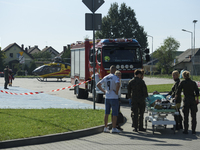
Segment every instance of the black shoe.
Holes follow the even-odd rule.
[[[196,131],[192,131],[192,134],[196,134]]]
[[[183,127],[181,123],[179,126],[180,129],[183,129]]]
[[[133,129],[133,131],[138,132],[138,130],[137,129]]]
[[[119,126],[115,128],[118,128],[116,129],[123,131],[123,129]]]
[[[142,131],[146,132],[146,129],[142,128],[140,128],[139,131]]]
[[[181,129],[176,127],[175,130],[179,130]],[[174,130],[174,128],[171,128],[171,130]]]
[[[184,129],[183,134],[188,134],[188,131],[185,131]]]

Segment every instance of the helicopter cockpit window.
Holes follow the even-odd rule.
[[[54,72],[59,72],[61,68],[56,66],[53,66],[51,69],[52,74]]]
[[[50,72],[50,68],[51,70],[50,66],[46,66],[43,70],[44,75],[45,74],[49,74]]]

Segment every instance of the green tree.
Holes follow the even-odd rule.
[[[5,55],[3,51],[1,51],[1,46],[0,48],[0,65],[1,63],[0,67],[0,71],[3,71],[4,67],[5,69],[5,65],[4,61]]]
[[[36,67],[35,61],[32,61],[29,68],[28,73],[30,75],[32,75],[32,71],[37,68]]]
[[[61,57],[64,62],[70,63],[71,61],[70,62],[71,54],[70,47],[69,47],[65,50],[67,51],[64,51]]]
[[[164,40],[164,44],[159,47],[153,54],[153,57],[158,59],[159,60],[157,64],[157,67],[158,71],[162,71],[163,73],[167,73],[167,75],[172,68],[172,64],[176,56],[175,55],[175,54],[178,49],[180,45],[180,43],[172,37],[168,37],[168,38]]]
[[[125,3],[122,3],[119,9],[118,3],[113,3],[110,8],[108,12],[108,15],[103,17],[102,22],[102,30],[96,32],[96,38],[100,39],[107,38],[133,38],[137,40],[140,43],[141,47],[147,48],[146,47],[148,46],[147,39],[147,34],[144,30],[144,27],[140,26],[136,18],[136,16],[134,10],[130,8],[132,7],[127,7]]]
[[[33,56],[35,60],[47,60],[51,59],[51,53],[47,52],[37,52],[39,53],[35,53],[31,55]]]

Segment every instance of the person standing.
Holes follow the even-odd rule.
[[[139,124],[139,131],[145,131],[147,130],[143,128],[143,123],[145,108],[146,104],[145,102],[145,98],[148,97],[147,88],[145,82],[141,79],[143,78],[143,74],[141,70],[135,70],[134,75],[135,73],[135,78],[129,81],[128,88],[128,98],[131,98],[131,108],[134,118],[133,116],[134,129],[135,127],[134,131],[138,132],[138,122]],[[139,117],[139,122],[138,119],[138,115]]]
[[[97,83],[97,87],[105,94],[105,111],[104,122],[105,126],[104,128],[104,132],[110,132],[108,128],[107,127],[108,121],[108,117],[110,113],[110,109],[112,108],[112,116],[113,114],[112,121],[112,133],[118,133],[120,132],[116,127],[118,112],[119,105],[118,96],[118,92],[120,87],[119,78],[115,75],[114,74],[116,70],[116,68],[113,64],[110,68],[110,73]],[[102,87],[102,84],[106,85],[105,86],[105,91]]]
[[[4,70],[4,78],[5,82],[4,85],[4,89],[8,89],[7,86],[9,82],[9,73],[8,75],[9,69],[7,65],[6,68]]]
[[[196,82],[192,81],[190,78],[190,72],[188,71],[184,71],[182,74],[182,75],[184,79],[180,84],[178,88],[175,98],[176,101],[181,93],[183,89],[184,96],[183,103],[183,109],[182,109],[184,116],[184,129],[183,133],[186,134],[188,134],[188,130],[189,124],[188,125],[189,109],[191,113],[192,123],[192,134],[196,134],[196,126],[197,122],[196,120],[197,106],[199,102],[199,90],[197,85]],[[195,101],[195,95],[197,99]]]
[[[181,93],[178,95],[177,96],[176,101],[175,98],[176,92],[178,91],[178,87],[180,83],[179,74],[180,73],[176,70],[172,72],[172,78],[173,78],[175,82],[171,89],[171,91],[166,95],[171,95],[172,99],[175,100],[176,108],[179,113],[179,115],[174,115],[174,119],[176,122],[176,130],[183,129],[182,122],[182,117],[180,113],[180,108],[182,99],[181,97]]]

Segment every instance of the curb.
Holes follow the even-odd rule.
[[[104,125],[100,125],[102,126],[98,126],[90,128],[79,130],[62,133],[54,134],[49,135],[41,136],[34,137],[21,139],[11,140],[4,141],[0,142],[0,149],[4,148],[8,148],[24,146],[40,144],[55,142],[67,140],[70,140],[83,137],[92,135],[100,133],[104,132],[103,131]],[[112,123],[109,123],[108,126],[110,128],[112,127]]]

